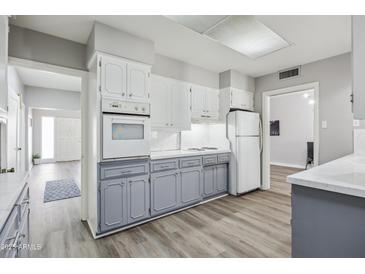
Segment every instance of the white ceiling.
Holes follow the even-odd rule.
[[[16,67],[19,76],[24,85],[45,88],[63,90],[78,92],[81,92],[81,78],[78,77],[61,74],[33,69],[22,67]]]
[[[17,16],[10,21],[14,24],[85,44],[92,27],[94,20],[151,40],[155,42],[155,49],[157,53],[205,68],[216,72],[220,72],[230,69],[234,69],[246,74],[256,77],[298,65],[315,61],[351,51],[351,16],[345,16],[254,16],[260,21],[291,44],[291,46],[254,60],[173,21],[164,16],[130,16],[47,16],[29,15],[25,16]]]

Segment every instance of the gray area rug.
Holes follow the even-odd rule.
[[[69,179],[64,179],[51,181],[47,181],[46,184],[44,195],[44,203],[58,200],[71,198],[80,196],[80,190],[73,178],[67,178]]]

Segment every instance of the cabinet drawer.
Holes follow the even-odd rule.
[[[28,184],[26,184],[21,194],[18,199],[17,203],[15,204],[19,205],[19,210],[20,214],[19,216],[19,220],[20,222],[23,217],[23,216],[27,210],[27,209],[29,205],[29,188]]]
[[[219,154],[218,157],[218,163],[229,163],[230,159],[230,154],[226,153],[228,154]]]
[[[209,165],[213,165],[217,164],[217,155],[211,155],[207,156],[203,156],[203,164],[204,166]]]
[[[2,231],[1,230],[0,239],[0,247],[1,245],[0,254],[0,258],[11,258],[16,257],[17,253],[17,248],[11,246],[17,243],[15,243],[18,237],[19,231],[19,206],[15,206],[10,214]]]
[[[186,168],[190,167],[201,166],[202,164],[202,158],[200,157],[195,157],[191,158],[185,158],[180,160],[180,168]]]
[[[135,175],[148,173],[148,164],[149,163],[145,162],[144,163],[131,165],[121,165],[113,166],[101,167],[100,177],[103,181],[103,179],[108,179],[122,177]]]
[[[171,159],[162,161],[151,162],[151,172],[155,172],[169,170],[177,169],[178,167],[178,161],[175,159]]]

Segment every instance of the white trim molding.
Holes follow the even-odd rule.
[[[270,97],[276,95],[296,92],[313,89],[314,91],[314,98],[315,102],[314,111],[314,134],[313,138],[314,144],[314,166],[317,166],[319,163],[319,144],[320,140],[319,135],[319,94],[319,82],[313,82],[305,84],[273,90],[267,91],[262,93],[262,109],[263,131],[263,142],[262,165],[262,184],[261,188],[265,190],[270,188],[270,122]]]

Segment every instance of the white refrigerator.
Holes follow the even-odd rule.
[[[229,193],[233,195],[238,195],[257,189],[261,187],[261,162],[262,140],[262,130],[260,117],[259,113],[237,110],[229,113],[227,119],[227,133],[231,148],[231,158],[229,170]]]

